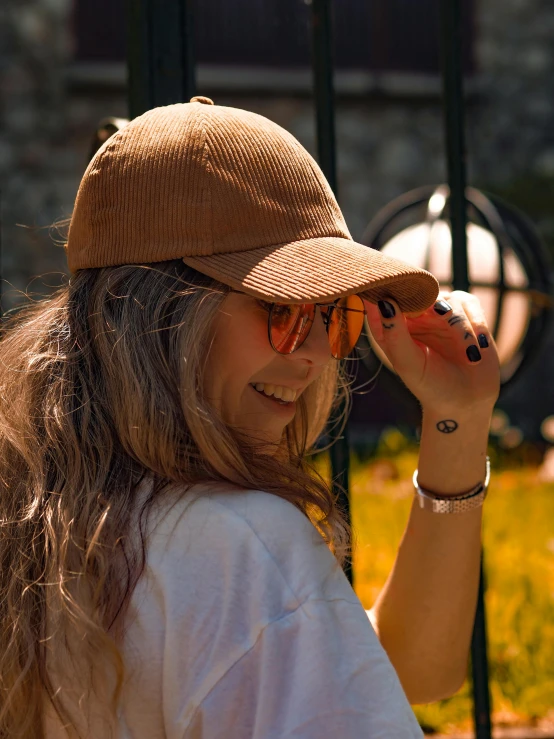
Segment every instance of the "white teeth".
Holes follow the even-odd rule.
[[[286,402],[293,402],[296,398],[297,392],[293,389],[282,386],[278,386],[273,384],[256,383],[254,387],[258,391],[268,396],[272,396],[278,399],[280,399]]]
[[[291,402],[295,400],[296,395],[296,391],[293,390],[289,388],[282,388],[282,393],[281,398],[287,402]]]

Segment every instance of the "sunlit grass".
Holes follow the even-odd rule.
[[[484,512],[484,543],[487,590],[486,602],[493,718],[496,724],[528,722],[547,716],[554,706],[554,484],[539,482],[536,467],[523,464],[515,469],[502,469],[493,459],[493,474]],[[411,476],[417,463],[417,449],[404,444],[393,433],[377,456],[366,462],[352,459],[350,487],[352,518],[357,544],[354,557],[355,589],[365,608],[370,608],[389,574],[408,516],[413,492]],[[422,724],[444,732],[472,726],[470,688],[468,681],[453,698],[426,706],[416,706],[415,711]],[[317,465],[327,476],[329,472],[328,458],[321,456]]]

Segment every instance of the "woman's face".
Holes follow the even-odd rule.
[[[254,298],[241,293],[230,292],[225,298],[214,321],[212,341],[204,374],[204,391],[208,400],[219,409],[225,421],[258,439],[276,444],[280,442],[285,427],[294,417],[296,410],[296,399],[319,375],[332,358],[327,334],[319,308],[310,332],[303,344],[293,354],[281,355],[272,348],[268,336],[268,311]]]

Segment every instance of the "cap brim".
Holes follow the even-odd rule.
[[[439,286],[435,277],[430,273],[351,240],[335,237],[327,237],[306,240],[279,245],[266,246],[246,251],[182,258],[186,264],[236,289],[265,300],[285,303],[300,302],[325,302],[356,293],[373,302],[391,297],[398,303],[402,312],[410,313],[426,310],[437,298]]]

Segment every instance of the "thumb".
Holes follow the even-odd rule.
[[[414,340],[409,332],[407,322],[398,305],[394,300],[389,298],[378,301],[377,305],[367,302],[365,304],[368,322],[373,338],[385,354],[396,372],[404,379],[421,377],[425,368],[427,348],[422,344]]]

